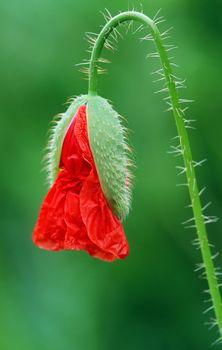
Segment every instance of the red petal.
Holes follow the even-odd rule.
[[[86,249],[89,239],[88,239],[85,226],[82,221],[79,205],[79,195],[75,193],[71,192],[68,192],[66,197],[64,214],[65,220],[65,222],[67,226],[66,234],[64,244],[64,248],[66,249],[77,250]]]
[[[90,175],[84,183],[80,195],[80,207],[82,219],[86,226],[87,232],[90,239],[100,250],[112,256],[112,260],[116,258],[120,258],[122,259],[129,254],[129,248],[121,222],[116,216],[114,216],[105,198],[98,181],[97,175],[92,171]]]
[[[88,138],[87,125],[86,110],[86,106],[82,106],[79,110],[78,117],[76,120],[75,126],[74,127],[74,131],[75,137],[81,150],[82,156],[91,166],[92,167],[94,167],[94,162],[90,147]]]
[[[52,250],[58,250],[63,249],[64,245],[64,240],[66,229],[66,225],[64,221],[64,206],[66,194],[63,190],[64,185],[69,185],[69,181],[64,183],[63,184],[62,178],[63,174],[60,174],[58,178],[53,186],[48,193],[43,203],[37,223],[34,229],[33,238],[34,243],[40,247],[45,249]]]
[[[86,106],[81,106],[76,114],[73,119],[69,127],[64,140],[61,155],[60,168],[64,168],[70,172],[74,176],[81,178],[83,178],[89,174],[91,167],[85,160],[82,154],[82,150],[79,144],[79,140],[78,138],[80,133],[79,128],[83,125],[85,132],[86,130],[86,119],[85,115],[86,111]],[[88,140],[85,136],[85,143],[88,147]],[[92,155],[89,148],[88,149],[88,154]],[[82,146],[83,141],[80,145]],[[76,131],[77,128],[77,133]]]

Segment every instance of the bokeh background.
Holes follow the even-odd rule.
[[[87,93],[87,82],[74,66],[88,56],[86,52],[88,45],[84,38],[85,31],[97,32],[104,20],[100,12],[107,8],[114,14],[129,7],[140,8],[138,2],[99,0],[0,0],[0,148],[1,156],[0,189],[0,349],[9,350],[71,350],[124,350],[146,349],[155,350],[201,350],[210,349],[212,342],[218,338],[215,330],[209,331],[206,324],[213,315],[204,315],[206,282],[194,272],[196,264],[200,262],[200,253],[191,244],[196,232],[184,229],[180,224],[192,215],[184,206],[190,203],[185,188],[175,186],[183,180],[176,175],[175,167],[179,162],[167,153],[176,133],[171,113],[163,113],[165,106],[160,96],[153,92],[159,88],[152,83],[154,77],[149,74],[159,66],[157,61],[144,58],[153,48],[150,42],[140,43],[138,39],[141,35],[127,35],[119,43],[116,55],[104,54],[112,60],[108,75],[101,77],[99,85],[101,95],[112,100],[116,109],[127,118],[136,164],[134,193],[131,213],[124,224],[131,247],[131,255],[125,260],[110,264],[92,258],[83,252],[65,252],[55,253],[38,250],[32,243],[31,235],[42,199],[46,192],[41,162],[47,138],[47,129],[53,116],[65,110],[67,97]],[[179,48],[174,54],[175,61],[180,67],[175,73],[186,79],[187,89],[182,96],[196,100],[191,106],[188,116],[197,120],[196,124],[197,130],[189,131],[195,160],[208,159],[207,165],[198,170],[199,187],[208,186],[202,202],[213,201],[207,213],[222,216],[222,137],[221,59],[222,55],[222,2],[218,0],[143,0],[143,6],[146,13],[153,17],[160,7],[168,22],[161,25],[162,31],[173,25],[171,42]],[[208,228],[210,241],[216,245],[216,251],[222,251],[221,221]],[[219,267],[222,262],[220,256],[216,261]]]

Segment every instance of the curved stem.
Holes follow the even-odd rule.
[[[159,55],[170,98],[174,117],[180,142],[180,150],[183,158],[186,171],[187,183],[191,200],[191,205],[193,210],[195,223],[199,240],[201,251],[207,279],[218,326],[219,327],[220,337],[222,337],[222,304],[220,292],[212,256],[207,236],[206,227],[202,210],[199,192],[197,184],[196,178],[190,145],[181,107],[175,81],[167,52],[164,46],[162,37],[154,21],[145,15],[141,13],[133,11],[128,11],[119,14],[108,21],[98,36],[91,54],[89,81],[89,95],[97,95],[97,80],[98,76],[97,69],[97,63],[106,40],[112,31],[122,22],[134,20],[142,23],[142,24],[150,29]]]

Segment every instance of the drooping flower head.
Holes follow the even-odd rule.
[[[129,254],[129,248],[121,221],[129,211],[130,201],[130,184],[129,163],[124,132],[117,114],[106,100],[98,96],[81,96],[73,101],[71,105],[55,126],[49,143],[48,172],[50,183],[50,189],[41,207],[40,214],[33,233],[33,242],[41,248],[54,251],[63,250],[85,250],[91,255],[107,261],[112,261],[118,258],[123,259]]]

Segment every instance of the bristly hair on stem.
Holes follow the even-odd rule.
[[[205,214],[208,204],[203,207],[200,197],[204,190],[199,190],[197,183],[195,171],[197,167],[202,165],[205,161],[194,161],[192,155],[187,130],[193,128],[193,118],[187,118],[186,113],[188,109],[188,105],[192,100],[184,99],[180,97],[180,92],[184,87],[185,80],[176,76],[174,72],[175,67],[178,67],[171,56],[171,51],[177,48],[173,45],[165,41],[169,39],[172,28],[167,29],[161,32],[158,28],[158,25],[165,21],[159,10],[152,19],[141,12],[132,10],[120,13],[113,17],[110,12],[106,9],[103,15],[106,21],[99,34],[89,33],[87,35],[90,45],[90,60],[83,63],[84,71],[87,75],[89,82],[89,96],[97,96],[98,75],[104,73],[104,69],[100,65],[108,62],[100,57],[104,48],[115,52],[118,40],[122,35],[118,28],[125,28],[127,32],[131,29],[134,34],[143,31],[148,31],[139,40],[153,42],[156,50],[148,54],[147,58],[153,58],[159,60],[161,67],[152,74],[156,76],[155,82],[164,84],[156,93],[164,94],[163,100],[167,103],[167,112],[172,112],[176,126],[178,134],[174,140],[177,143],[171,146],[170,153],[177,157],[182,157],[183,163],[177,166],[180,175],[185,175],[185,180],[177,185],[184,186],[188,189],[191,201],[191,203],[187,206],[193,210],[193,216],[184,222],[185,227],[196,229],[197,235],[197,239],[194,244],[200,249],[203,261],[196,270],[204,270],[202,276],[207,280],[208,286],[208,291],[212,305],[207,308],[206,312],[214,309],[215,317],[209,325],[218,327],[220,337],[217,342],[220,342],[222,338],[222,306],[220,290],[220,285],[218,281],[219,274],[214,265],[214,260],[216,256],[212,256],[211,251],[211,247],[208,241],[206,228],[206,224],[216,222],[217,218],[213,216],[209,216]],[[133,28],[133,22],[139,23],[139,27]]]

